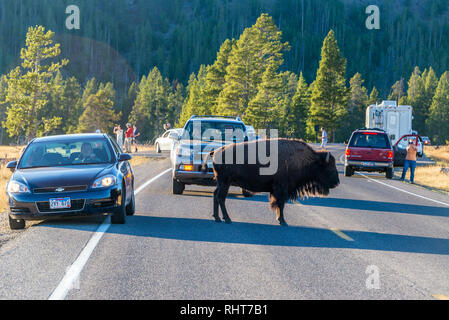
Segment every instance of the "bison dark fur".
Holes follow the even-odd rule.
[[[291,139],[277,139],[273,140],[260,140],[227,145],[218,149],[213,152],[213,168],[217,185],[214,195],[214,209],[213,216],[216,222],[221,222],[217,210],[220,206],[225,223],[232,223],[226,209],[225,202],[230,185],[235,185],[252,192],[268,192],[271,208],[276,211],[276,219],[282,225],[287,225],[284,218],[283,212],[285,204],[288,200],[295,200],[301,197],[328,195],[330,189],[339,185],[339,179],[335,159],[329,152],[316,152],[307,144],[301,140]],[[261,143],[265,143],[268,155],[270,142],[278,142],[278,167],[276,173],[269,175],[260,175],[260,169],[268,165],[261,165],[259,161],[254,164],[248,164],[248,150],[257,150]],[[235,164],[237,147],[244,148],[244,164]],[[226,164],[224,155],[229,152],[233,153],[234,164]]]

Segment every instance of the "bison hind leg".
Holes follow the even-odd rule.
[[[221,220],[218,213],[219,209],[218,191],[218,185],[216,189],[215,189],[213,198],[214,202],[214,206],[213,211],[214,209],[213,215],[213,219],[214,217],[215,222],[220,223],[221,223]]]
[[[217,179],[217,188],[215,192],[214,193],[214,217],[216,222],[218,218],[219,220],[218,213],[218,205],[219,205],[222,212],[223,220],[228,224],[232,223],[232,221],[229,216],[226,209],[225,202],[230,186],[230,182],[225,181],[227,182],[220,180],[222,179]],[[215,211],[215,207],[217,208]]]
[[[281,226],[288,226],[284,218],[284,214],[283,213],[285,205],[286,199],[281,195],[283,194],[278,195],[278,196],[272,193],[270,193],[270,208],[276,212],[276,219]]]

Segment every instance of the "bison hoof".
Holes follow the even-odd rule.
[[[282,221],[278,221],[281,227],[282,226],[287,227],[288,225],[283,219]]]

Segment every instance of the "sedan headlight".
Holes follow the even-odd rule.
[[[13,181],[9,181],[7,185],[7,192],[10,193],[30,193],[29,187],[20,182],[12,180]]]
[[[192,156],[194,152],[193,149],[192,149],[188,147],[184,147],[180,145],[177,147],[177,151],[178,157],[190,157]]]
[[[96,188],[109,187],[116,184],[117,181],[115,176],[111,175],[106,175],[95,180],[94,184],[93,182],[92,188]]]

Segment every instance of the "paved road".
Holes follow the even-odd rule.
[[[341,185],[326,198],[316,198],[288,204],[286,210],[287,228],[277,226],[273,212],[269,211],[266,193],[247,199],[242,197],[238,189],[231,189],[232,196],[226,201],[233,225],[217,224],[211,220],[213,188],[190,186],[182,196],[171,195],[171,176],[169,171],[153,181],[137,194],[137,215],[128,219],[126,225],[108,225],[103,235],[96,232],[104,219],[42,223],[29,229],[19,237],[0,248],[0,297],[16,299],[48,299],[62,281],[79,266],[80,256],[85,258],[85,264],[81,264],[79,279],[65,297],[69,299],[433,299],[449,297],[449,197],[444,195],[375,174],[356,175],[348,179],[342,175],[343,167],[339,164]],[[171,167],[168,159],[160,159],[136,169],[137,187]],[[334,145],[329,147],[338,160],[343,153],[343,147]],[[91,246],[93,235],[98,240],[85,257],[86,248]]]

